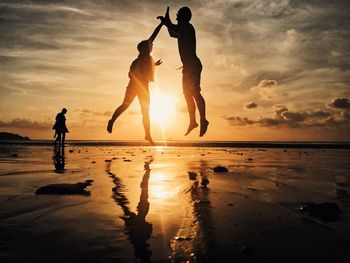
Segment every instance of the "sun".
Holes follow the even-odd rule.
[[[173,117],[175,113],[175,109],[174,98],[168,94],[159,92],[157,89],[151,94],[150,113],[151,120],[157,123],[162,127],[168,126],[167,125]]]

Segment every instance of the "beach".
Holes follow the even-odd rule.
[[[50,145],[0,144],[0,262],[191,262],[348,262],[350,254],[350,198],[350,149],[283,147],[208,147],[160,146],[123,146],[89,145],[68,143],[63,151]],[[36,195],[35,191],[40,187],[51,184],[83,182],[87,180],[94,180],[85,195]],[[340,214],[330,221],[303,212],[301,208],[306,204],[317,204],[325,202],[334,203],[340,208]],[[216,166],[226,167],[229,172],[214,172]]]

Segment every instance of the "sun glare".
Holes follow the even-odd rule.
[[[161,173],[152,173],[151,177],[150,186],[150,196],[153,198],[160,200],[165,198],[169,198],[175,195],[176,192],[174,188],[170,186],[168,182],[169,178],[169,175]]]
[[[151,93],[151,98],[150,111],[151,121],[153,121],[157,123],[162,127],[164,128],[170,121],[173,117],[175,113],[175,106],[173,97],[165,93],[162,93],[157,90],[156,89],[152,95]]]

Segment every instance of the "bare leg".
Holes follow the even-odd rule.
[[[55,142],[55,146],[58,142],[58,145],[61,145],[61,133],[57,133],[57,136]]]
[[[65,134],[67,133],[63,133],[62,136],[62,149],[64,147],[65,139]]]
[[[147,108],[143,108],[142,111],[143,118],[143,122],[145,133],[145,140],[149,141],[152,145],[153,143],[153,142],[150,131],[150,124],[149,109]]]
[[[194,128],[198,127],[198,125],[196,121],[195,111],[196,107],[194,100],[192,96],[193,95],[188,92],[184,92],[184,94],[187,105],[190,121],[187,131],[185,134],[186,135],[188,135]]]
[[[116,119],[129,107],[136,95],[132,88],[127,88],[123,102],[115,111],[111,118],[108,122],[107,130],[109,133],[113,133],[112,132],[113,125]]]
[[[145,132],[145,140],[149,141],[151,145],[152,144],[153,146],[154,143],[151,136],[150,127],[150,120],[149,111],[150,99],[149,94],[146,90],[144,93],[140,94],[139,95],[139,100],[141,108],[143,124]]]
[[[59,141],[58,139],[58,135],[56,133],[56,138],[54,142],[55,147]]]
[[[200,92],[196,92],[195,94],[194,92],[194,98],[196,102],[197,106],[200,116],[200,136],[202,136],[206,133],[209,123],[206,118],[206,106],[205,101],[203,97]]]
[[[128,108],[130,104],[126,104],[124,103],[120,105],[115,111],[112,117],[108,122],[107,130],[109,133],[113,133],[112,132],[113,125],[116,119]]]

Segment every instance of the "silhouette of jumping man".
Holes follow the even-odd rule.
[[[139,53],[138,57],[132,63],[130,67],[129,76],[130,81],[127,87],[123,102],[115,111],[112,117],[108,122],[107,130],[110,134],[112,131],[113,125],[115,121],[130,105],[136,96],[138,97],[141,108],[143,118],[143,122],[145,133],[145,140],[146,140],[153,144],[153,142],[150,131],[150,124],[149,109],[150,101],[149,88],[148,86],[149,82],[154,81],[155,66],[159,66],[163,61],[159,60],[155,63],[150,55],[153,48],[153,42],[158,34],[163,24],[164,23],[160,23],[156,28],[151,36],[148,40],[144,40],[140,42],[137,46]]]
[[[56,115],[55,123],[52,129],[55,130],[54,138],[56,137],[54,144],[57,145],[57,144],[62,146],[62,147],[64,146],[65,138],[65,134],[69,132],[66,126],[66,121],[65,114],[67,113],[67,109],[65,108],[63,108],[61,112]]]
[[[177,18],[178,23],[176,25],[171,22],[169,15],[169,6],[167,9],[165,16],[160,16],[158,17],[167,28],[170,36],[178,39],[178,47],[181,60],[183,64],[183,71],[182,69],[183,76],[182,80],[184,97],[186,101],[189,114],[190,122],[186,134],[187,136],[194,128],[198,127],[195,112],[197,106],[200,116],[200,132],[199,136],[202,136],[206,133],[209,123],[206,118],[205,100],[201,94],[200,82],[202,67],[201,62],[196,53],[196,39],[195,30],[193,26],[190,22],[192,15],[190,8],[186,7],[180,8],[177,13]]]

